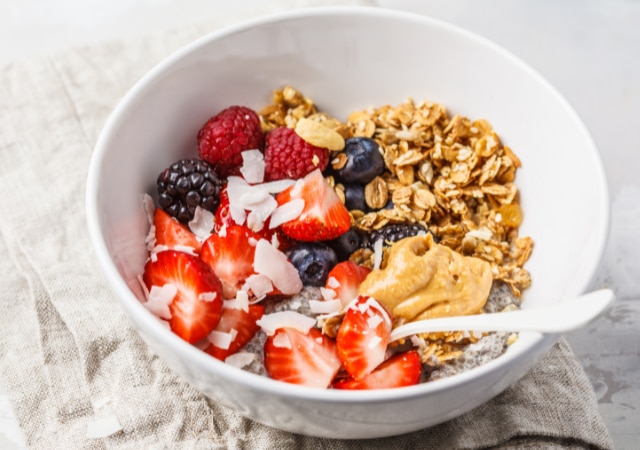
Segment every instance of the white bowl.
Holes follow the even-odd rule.
[[[465,30],[422,16],[369,8],[324,8],[297,11],[254,20],[214,32],[194,42],[161,62],[135,85],[115,109],[98,140],[89,171],[87,194],[88,225],[95,252],[108,282],[136,330],[148,344],[173,370],[210,398],[258,422],[292,432],[335,438],[372,438],[410,432],[449,420],[489,400],[522,377],[559,337],[524,332],[502,357],[477,368],[450,378],[406,388],[375,391],[318,390],[278,382],[225,365],[172,334],[141,305],[142,294],[135,279],[142,271],[146,255],[143,239],[148,227],[142,204],[143,193],[153,193],[157,174],[176,159],[195,155],[194,135],[207,118],[231,103],[259,108],[269,102],[272,90],[290,83],[315,100],[321,108],[344,120],[349,112],[373,105],[398,104],[408,97],[444,103],[450,112],[489,120],[503,140],[516,151],[523,164],[516,181],[521,191],[521,203],[526,216],[520,234],[533,236],[536,249],[526,266],[533,276],[533,286],[525,292],[524,308],[533,308],[586,290],[599,263],[608,232],[609,202],[603,167],[593,141],[579,117],[561,95],[530,67],[498,46]]]

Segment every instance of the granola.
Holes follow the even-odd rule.
[[[390,223],[409,223],[422,225],[438,237],[440,243],[463,255],[476,257],[489,262],[495,286],[508,286],[514,306],[518,304],[522,291],[531,285],[531,275],[524,267],[534,246],[532,238],[519,236],[518,230],[523,218],[515,177],[521,162],[512,149],[504,143],[488,121],[484,119],[473,120],[460,115],[450,115],[442,104],[426,101],[417,102],[409,98],[397,106],[385,105],[352,112],[344,122],[318,110],[314,102],[292,87],[288,86],[274,92],[272,103],[260,111],[263,130],[268,131],[280,126],[294,127],[302,118],[319,122],[344,138],[367,137],[378,142],[386,167],[384,174],[374,179],[365,187],[365,200],[371,211],[350,210],[352,223],[357,228],[370,232]],[[461,332],[423,334],[422,353],[424,363],[437,359],[442,364],[460,357],[462,347],[477,342],[480,337]],[[373,268],[375,252],[364,248],[352,253],[350,260]],[[347,161],[341,150],[332,152],[330,165],[339,170]],[[344,187],[328,177],[340,198],[344,201]],[[387,250],[383,250],[382,263],[384,267]],[[514,342],[514,336],[508,336],[508,343]]]

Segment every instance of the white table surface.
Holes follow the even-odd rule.
[[[596,391],[601,412],[618,449],[640,449],[640,277],[640,50],[640,0],[446,0],[376,0],[378,5],[423,13],[466,28],[490,39],[516,54],[546,77],[571,103],[586,123],[600,150],[608,178],[612,205],[612,220],[610,241],[593,286],[610,286],[617,292],[617,300],[611,310],[584,329],[566,336],[581,361]],[[0,67],[16,59],[60,51],[77,44],[86,44],[156,31],[202,20],[223,8],[239,9],[260,4],[262,0],[237,0],[230,2],[206,0],[60,0],[56,2],[0,0]],[[0,449],[24,448],[24,442],[7,398],[0,391]]]

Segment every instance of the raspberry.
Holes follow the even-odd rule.
[[[316,169],[324,170],[329,163],[329,153],[328,149],[314,146],[308,143],[298,136],[292,128],[283,127],[272,130],[266,137],[265,158],[265,177],[268,182],[281,179],[299,179]]]
[[[237,175],[242,164],[241,151],[253,149],[261,149],[264,137],[261,126],[259,117],[255,111],[243,106],[230,106],[208,120],[198,132],[197,139],[200,157],[212,164],[218,173],[222,176]]]

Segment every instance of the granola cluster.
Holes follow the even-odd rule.
[[[378,229],[389,223],[410,223],[421,224],[438,236],[439,242],[464,255],[475,256],[490,263],[495,284],[489,301],[509,308],[518,307],[521,292],[532,284],[530,274],[523,266],[530,256],[533,248],[533,240],[529,237],[519,237],[518,230],[523,218],[515,183],[516,173],[522,163],[508,145],[503,144],[489,122],[483,119],[474,120],[458,115],[450,116],[443,105],[432,102],[417,102],[409,98],[397,106],[385,105],[351,113],[345,122],[319,111],[314,102],[292,87],[288,86],[274,92],[272,104],[259,111],[264,131],[283,126],[295,128],[300,119],[306,118],[323,124],[347,139],[351,137],[374,138],[380,145],[387,170],[365,186],[365,200],[371,211],[350,210],[353,225],[367,232]],[[464,360],[466,347],[479,342],[484,335],[458,331],[431,333],[415,337],[413,344],[420,348],[423,362],[432,367],[454,366]],[[374,251],[365,248],[356,251],[350,259],[370,267],[374,265]],[[333,169],[340,169],[346,162],[346,155],[335,150],[330,157]],[[329,181],[344,202],[344,187],[329,177]],[[510,345],[517,337],[513,334],[504,338],[504,345]],[[486,350],[482,353],[500,354],[500,349]],[[386,252],[382,260],[382,268],[386,261]],[[505,286],[511,295],[505,295]]]
[[[530,256],[533,246],[532,238],[518,236],[518,229],[522,221],[522,212],[518,202],[518,190],[514,182],[521,163],[515,153],[503,143],[488,121],[471,119],[458,115],[450,117],[443,105],[431,102],[419,102],[409,99],[396,106],[385,105],[354,112],[343,122],[319,111],[313,101],[292,87],[288,86],[274,92],[273,102],[260,111],[263,129],[267,131],[280,126],[295,127],[300,119],[307,118],[324,124],[346,138],[361,136],[375,139],[380,145],[387,170],[365,187],[365,199],[372,212],[351,210],[354,226],[367,231],[378,229],[389,223],[416,223],[424,225],[440,238],[441,243],[462,254],[478,257],[491,263],[494,279],[506,283],[517,297],[531,284],[530,274],[523,266]],[[363,249],[352,256],[358,263],[371,264],[371,251]],[[338,151],[332,154],[331,165],[337,170],[345,163],[345,156]],[[344,186],[334,184],[339,196],[344,199]],[[390,201],[393,208],[384,208]]]

